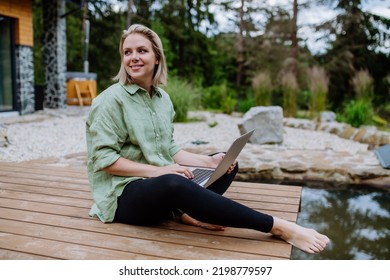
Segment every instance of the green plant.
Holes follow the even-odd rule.
[[[228,96],[222,100],[222,109],[224,113],[229,114],[233,113],[235,106],[237,102],[237,100],[231,96]]]
[[[373,123],[378,126],[381,127],[386,127],[388,124],[388,122],[384,119],[377,115],[374,115],[372,118]]]
[[[244,112],[244,113],[248,111],[249,111],[249,109],[255,106],[256,106],[255,102],[253,98],[247,97],[249,98],[247,98],[243,100],[242,99],[239,105],[239,110],[240,112]]]
[[[169,94],[173,104],[176,114],[174,120],[176,122],[187,122],[187,114],[190,109],[199,109],[200,105],[201,90],[199,88],[195,87],[187,82],[176,77],[170,77],[167,85],[165,89]]]
[[[353,88],[356,94],[356,97],[358,100],[363,99],[371,101],[373,97],[374,93],[374,90],[373,79],[367,70],[361,70],[356,73],[351,82],[352,82]]]
[[[272,97],[272,93],[273,87],[271,77],[269,72],[259,72],[253,77],[252,82],[252,87],[254,91],[254,96],[255,104],[258,106],[267,106],[271,105]]]
[[[326,109],[328,89],[329,79],[324,68],[314,66],[308,70],[308,87],[310,91],[310,103],[309,107],[310,111],[310,116],[320,121],[320,113]]]
[[[370,124],[374,115],[374,111],[371,102],[368,101],[363,99],[361,99],[356,101],[354,100],[350,101],[345,107],[343,115],[342,120],[351,125],[354,127],[359,127],[364,124]]]
[[[237,102],[236,98],[234,96],[234,91],[228,88],[226,82],[224,82],[221,84],[212,86],[206,89],[202,99],[202,103],[203,107],[210,109],[219,109],[228,114],[232,113],[234,109]]]
[[[284,115],[288,117],[294,117],[297,111],[297,96],[299,89],[299,87],[295,76],[290,70],[282,75],[281,81],[281,85],[283,94],[283,105]]]

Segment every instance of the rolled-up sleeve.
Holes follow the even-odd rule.
[[[90,157],[91,163],[93,167],[94,172],[100,171],[106,167],[110,166],[118,160],[120,156],[120,147],[118,139],[117,131],[114,127],[109,125],[102,119],[98,119],[92,123],[89,127],[90,150]]]

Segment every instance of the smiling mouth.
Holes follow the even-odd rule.
[[[144,65],[134,65],[130,66],[131,69],[135,70],[139,69]]]

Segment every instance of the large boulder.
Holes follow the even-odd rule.
[[[251,143],[260,144],[279,144],[283,142],[283,109],[279,106],[259,106],[255,107],[252,107],[243,117],[242,121],[238,125],[241,135],[253,129],[256,129],[250,140]]]

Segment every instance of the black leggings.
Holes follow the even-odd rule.
[[[270,232],[273,225],[273,220],[272,216],[258,212],[221,195],[228,189],[238,170],[237,165],[235,169],[231,174],[226,174],[220,178],[206,189],[182,176],[171,174],[131,182],[125,188],[122,194],[118,199],[118,206],[115,216],[115,221],[135,225],[151,225],[156,224],[166,219],[172,218],[172,213],[177,209],[202,222],[217,224],[222,226],[255,229],[264,232]]]

